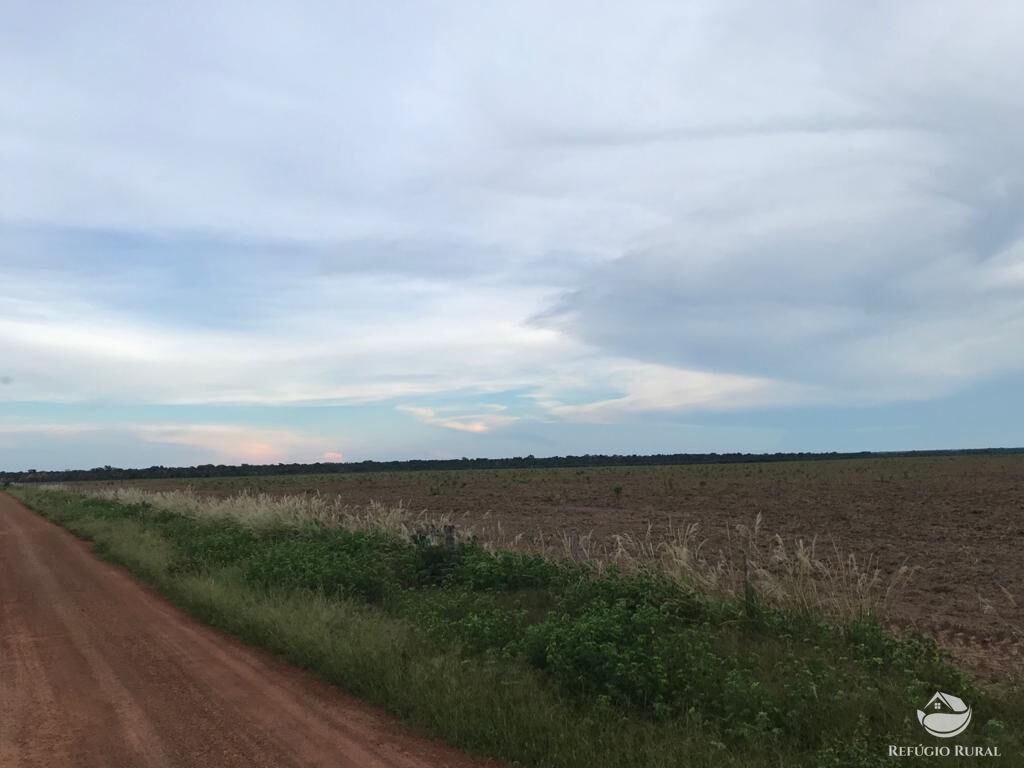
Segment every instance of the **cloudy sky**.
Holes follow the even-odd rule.
[[[81,2],[54,7],[16,0],[0,7],[0,469],[615,452],[845,450],[1024,445],[1024,45],[1024,5],[1018,2],[570,2]]]

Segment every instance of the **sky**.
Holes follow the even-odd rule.
[[[1018,2],[678,2],[264,2],[74,3],[55,8],[14,0],[0,6],[0,469],[620,453],[892,450],[1024,446],[1024,67],[1024,5]]]

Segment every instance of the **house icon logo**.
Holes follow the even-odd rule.
[[[939,738],[949,738],[957,736],[966,729],[972,719],[972,709],[961,699],[948,693],[936,692],[923,709],[917,711],[918,720],[928,733]]]

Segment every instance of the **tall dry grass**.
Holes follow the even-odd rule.
[[[151,492],[129,486],[85,491],[86,495],[126,504],[139,504],[200,519],[230,519],[248,526],[317,526],[386,533],[408,541],[420,539],[442,540],[446,527],[455,526],[458,540],[475,542],[486,549],[526,551],[554,559],[570,559],[600,570],[612,565],[625,569],[654,569],[710,594],[750,600],[752,596],[809,610],[816,610],[840,619],[873,614],[882,618],[915,571],[907,563],[894,570],[883,570],[873,556],[862,558],[841,551],[833,541],[823,547],[817,539],[788,541],[764,531],[760,514],[751,525],[736,524],[725,527],[725,545],[713,549],[697,522],[670,526],[667,532],[655,532],[651,525],[643,535],[626,533],[600,538],[568,530],[538,531],[532,535],[507,533],[498,519],[472,522],[409,507],[372,502],[363,506],[343,504],[337,498],[314,493],[283,496],[245,492],[229,497],[204,496],[191,489]]]

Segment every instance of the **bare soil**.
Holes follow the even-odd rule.
[[[84,543],[32,513],[6,494],[0,494],[0,766],[15,768],[151,768],[176,766],[260,767],[421,768],[448,766],[462,768],[484,764],[410,733],[407,728],[304,673],[193,621],[116,567],[96,559]]]
[[[737,524],[751,524],[760,513],[765,536],[779,535],[788,542],[817,540],[817,546],[855,555],[863,562],[873,556],[884,575],[906,564],[917,571],[891,605],[889,617],[895,625],[931,632],[954,656],[984,679],[994,682],[1024,681],[1024,455],[870,459],[664,467],[387,473],[168,481],[140,481],[131,484],[157,490],[191,486],[203,493],[226,495],[244,490],[281,494],[317,492],[336,495],[348,504],[361,505],[372,500],[454,515],[462,525],[501,525],[507,535],[576,530],[599,539],[625,533],[664,539],[672,528],[696,522],[709,550],[726,545],[726,531]]]

